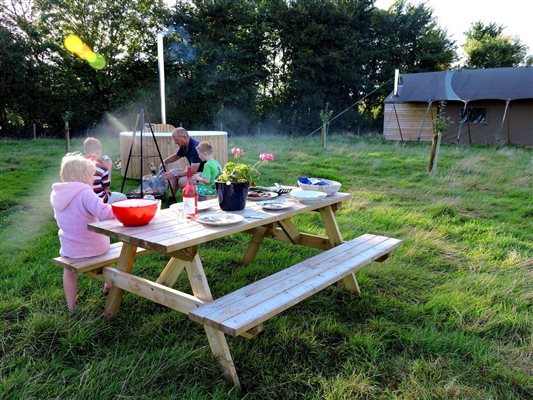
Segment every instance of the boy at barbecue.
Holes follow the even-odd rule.
[[[205,162],[202,173],[193,174],[193,179],[195,182],[195,187],[198,195],[212,195],[216,193],[214,183],[216,179],[222,171],[222,168],[217,160],[214,159],[212,146],[208,142],[204,141],[198,145],[196,149],[201,160]]]
[[[96,167],[94,162],[78,153],[70,153],[63,157],[60,171],[61,183],[53,183],[50,200],[59,229],[58,233],[60,241],[60,256],[74,258],[82,258],[95,256],[105,253],[109,248],[111,240],[107,237],[87,230],[87,224],[103,220],[114,219],[114,214],[110,205],[104,203],[93,191],[92,186]],[[77,291],[77,273],[65,268],[63,274],[63,280],[64,292],[69,312],[74,311],[76,307]],[[109,290],[109,285],[105,286],[104,291]]]
[[[126,195],[119,192],[111,192],[109,188],[111,181],[110,171],[112,167],[112,160],[106,156],[102,157],[102,147],[101,143],[97,138],[89,137],[84,142],[84,155],[89,159],[96,163],[96,170],[95,172],[92,186],[95,193],[106,203],[110,204],[116,201],[127,199]]]

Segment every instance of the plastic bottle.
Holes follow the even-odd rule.
[[[197,207],[198,198],[196,190],[193,182],[192,175],[192,168],[187,166],[186,175],[187,179],[186,184],[182,192],[183,202],[183,213],[185,217],[191,219],[195,219],[198,213],[198,205]]]
[[[153,162],[152,161],[149,165],[149,166],[152,176],[156,176],[157,172],[157,170]]]

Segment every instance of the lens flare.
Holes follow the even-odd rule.
[[[81,58],[89,62],[93,62],[96,58],[96,54],[92,51],[90,47],[84,43],[77,53],[76,54]]]
[[[93,61],[89,61],[89,65],[93,68],[97,70],[101,70],[105,67],[107,63],[105,58],[101,55],[96,53],[95,56],[95,60]]]
[[[101,55],[96,53],[85,43],[82,40],[79,36],[71,34],[67,36],[64,40],[64,45],[67,50],[82,59],[88,62],[91,67],[97,70],[100,70],[106,67],[107,63],[106,59]]]
[[[81,49],[84,44],[80,37],[79,37],[75,35],[68,35],[64,40],[64,45],[67,50],[72,53],[76,53]]]

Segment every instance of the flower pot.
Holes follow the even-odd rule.
[[[225,211],[236,211],[240,210],[245,209],[249,186],[249,182],[239,183],[233,183],[221,182],[215,181],[215,187],[217,192],[217,196],[220,208]]]

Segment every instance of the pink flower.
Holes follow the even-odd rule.
[[[234,147],[231,151],[232,155],[234,155],[236,157],[240,156],[243,152],[244,151],[240,148]]]
[[[266,161],[274,161],[275,158],[273,153],[261,153],[259,157],[261,160]]]

